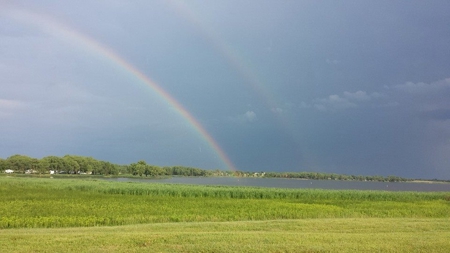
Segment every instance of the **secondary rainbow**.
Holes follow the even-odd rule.
[[[270,91],[268,86],[264,84],[264,83],[251,67],[251,61],[244,59],[239,51],[234,48],[221,37],[219,35],[214,28],[209,25],[194,9],[189,6],[188,2],[172,0],[168,0],[164,2],[177,14],[185,19],[195,27],[218,53],[244,78],[246,84],[249,85],[258,96],[268,110],[270,110],[277,119],[280,120],[281,125],[289,132],[294,133],[294,132],[288,120],[282,112],[282,107],[275,97],[275,92]]]
[[[78,32],[71,28],[42,15],[32,12],[13,9],[8,12],[11,18],[37,27],[45,32],[72,43],[75,42],[80,43],[83,47],[108,59],[138,79],[143,84],[149,87],[155,92],[164,100],[169,104],[174,107],[179,114],[192,126],[215,152],[219,157],[220,159],[229,170],[236,171],[236,168],[227,155],[215,140],[197,120],[175,99],[155,82],[130,63],[125,60],[112,50],[84,34]]]
[[[287,116],[289,114],[289,110],[284,113],[282,103],[280,103],[281,99],[277,99],[274,92],[269,89],[270,88],[257,73],[252,66],[250,59],[245,59],[240,52],[222,37],[220,35],[208,21],[204,19],[202,15],[196,12],[187,1],[170,0],[166,0],[168,7],[174,11],[174,13],[183,18],[187,21],[192,24],[195,29],[200,32],[203,36],[218,53],[235,69],[238,74],[244,78],[246,84],[252,88],[267,109],[269,110],[285,132],[289,133],[297,143],[302,143],[302,142],[298,135],[298,129],[295,129]]]

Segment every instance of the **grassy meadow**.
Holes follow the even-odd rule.
[[[428,252],[450,252],[450,219],[422,218],[418,219],[390,218],[325,218],[323,219],[312,219],[260,221],[214,222],[195,222],[161,223],[119,226],[71,228],[23,229],[14,229],[0,230],[0,249],[4,252]]]
[[[204,186],[146,183],[114,182],[91,179],[66,179],[7,177],[1,176],[0,181],[0,252],[15,252],[80,251],[91,252],[109,251],[204,252],[254,252],[269,251],[273,252],[370,251],[411,251],[450,251],[450,193],[440,192],[401,192],[303,189],[281,189],[246,187]]]

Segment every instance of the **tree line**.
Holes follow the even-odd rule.
[[[149,176],[153,177],[162,176],[169,176],[173,175],[180,176],[212,176],[214,175],[213,171],[196,168],[191,167],[177,166],[170,166],[172,167],[167,166],[163,167],[152,165],[147,164],[145,161],[142,160],[135,163],[130,164],[127,168],[128,173],[137,176],[144,176],[148,177]]]
[[[40,159],[34,158],[24,155],[13,155],[5,159],[0,158],[0,172],[12,173],[29,174],[80,174],[103,175],[109,175],[130,174],[136,176],[152,177],[177,175],[182,176],[213,176],[218,170],[214,171],[182,166],[168,166],[162,167],[148,164],[143,160],[127,165],[112,164],[111,162],[98,160],[90,157],[71,155],[66,155],[62,157],[54,156],[47,156]]]
[[[225,176],[248,177],[283,178],[291,178],[321,180],[337,180],[399,182],[413,180],[396,176],[361,176],[316,172],[254,172],[234,171],[208,170],[190,167],[180,166],[166,166],[162,167],[148,164],[143,160],[127,165],[112,164],[111,162],[98,160],[91,157],[72,155],[66,155],[62,157],[54,156],[48,156],[38,159],[23,155],[14,155],[4,159],[0,158],[0,172],[9,172],[27,174],[47,174],[51,173],[60,174],[80,174],[103,175],[109,175],[130,174],[134,176],[147,177],[174,176]]]
[[[91,157],[78,156],[72,155],[66,155],[62,157],[54,156],[48,156],[38,159],[23,155],[14,155],[4,159],[0,159],[0,170],[7,171],[11,171],[15,173],[44,174],[54,173],[63,174],[82,174],[117,175],[121,169],[121,166],[105,161],[97,160]]]
[[[377,175],[373,176],[352,175],[338,174],[333,173],[311,172],[269,172],[264,175],[265,177],[280,178],[295,178],[302,179],[325,180],[337,180],[360,181],[369,181],[392,182],[399,182],[410,181],[413,179],[409,179],[391,175],[386,177]]]

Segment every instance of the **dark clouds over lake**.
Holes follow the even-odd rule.
[[[334,2],[300,1],[185,1],[86,1],[78,2],[42,1],[0,2],[0,157],[5,158],[16,153],[39,157],[50,155],[79,154],[119,163],[130,163],[141,159],[156,165],[178,165],[226,169],[224,159],[178,108],[124,67],[127,63],[154,81],[190,113],[204,128],[238,169],[253,171],[313,171],[358,174],[397,175],[407,177],[450,179],[450,49],[449,1],[413,1],[403,2],[381,1]],[[102,48],[106,48],[120,57],[120,64],[106,53]]]

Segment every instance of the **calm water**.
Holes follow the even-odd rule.
[[[290,179],[268,178],[245,178],[223,177],[172,177],[174,178],[162,179],[134,179],[126,178],[106,179],[111,181],[130,182],[161,183],[192,184],[195,185],[215,185],[238,186],[252,186],[261,187],[284,188],[294,188],[337,189],[375,190],[396,191],[445,191],[450,192],[450,183],[429,183],[403,182],[399,183],[381,182],[340,181],[326,180],[308,180]]]

